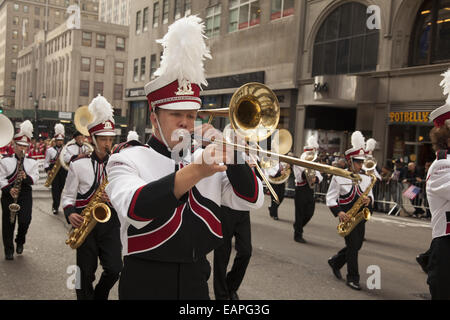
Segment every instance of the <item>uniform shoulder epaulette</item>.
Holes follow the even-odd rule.
[[[140,142],[135,140],[131,140],[131,141],[124,142],[117,145],[113,148],[112,153],[113,154],[118,153],[127,148],[132,147],[139,146],[149,148],[149,146],[145,144],[140,143]]]
[[[436,155],[436,159],[439,160],[443,160],[447,159],[448,151],[449,150],[440,150],[438,151],[437,151]]]

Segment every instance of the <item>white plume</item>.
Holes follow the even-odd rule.
[[[317,136],[311,136],[308,138],[307,145],[308,147],[312,147],[316,149],[319,149],[318,139]]]
[[[378,142],[374,139],[372,138],[368,140],[367,139],[365,151],[367,152],[371,152],[375,150],[377,143]]]
[[[449,103],[450,105],[450,68],[449,70],[442,74],[442,75],[444,78],[440,84],[442,86],[444,95],[448,95],[447,99],[447,103]]]
[[[33,136],[33,125],[30,120],[26,120],[20,124],[20,130],[19,135],[25,135],[30,138]]]
[[[55,135],[64,135],[65,133],[64,125],[63,125],[59,123],[57,124],[56,124],[54,128],[55,132]]]
[[[112,121],[114,123],[113,113],[113,109],[110,103],[103,96],[99,95],[91,101],[88,108],[90,112],[93,116],[94,118],[92,123],[99,124],[97,123],[102,123],[108,120]]]
[[[133,131],[129,131],[127,138],[127,142],[133,140],[139,141],[139,134],[138,136],[137,132]]]
[[[360,131],[356,131],[352,134],[351,139],[351,143],[353,147],[353,148],[364,149],[365,147],[365,139],[361,132]]]
[[[168,27],[168,31],[162,39],[156,41],[164,47],[160,68],[155,73],[156,76],[166,76],[170,79],[177,79],[180,84],[184,79],[197,84],[207,86],[207,83],[204,72],[204,65],[203,61],[207,58],[212,59],[210,52],[206,45],[204,32],[205,26],[201,18],[194,16],[190,16],[179,19]]]

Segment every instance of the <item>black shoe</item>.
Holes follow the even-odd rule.
[[[8,260],[14,260],[13,253],[9,253],[5,254],[5,259]]]
[[[274,216],[273,219],[277,221],[280,219],[276,216]]]
[[[361,290],[361,287],[359,283],[351,281],[347,281],[347,286],[348,286],[353,289],[359,291]]]
[[[294,242],[295,241],[299,243],[304,243],[302,244],[306,243],[306,240],[301,236],[295,236],[294,238]]]
[[[22,254],[23,252],[23,246],[21,243],[20,245],[18,244],[16,248],[17,255],[18,254]]]
[[[55,215],[59,214],[58,213],[58,210],[54,209],[52,209],[52,213]]]
[[[230,300],[240,300],[238,295],[236,291],[232,291],[231,293],[230,291]]]
[[[427,269],[428,261],[428,256],[422,255],[424,254],[421,254],[416,257],[417,264],[418,263],[420,265],[424,273],[428,274],[428,267]]]
[[[339,269],[334,266],[332,258],[330,258],[329,260],[328,258],[328,263],[332,269],[332,271],[336,278],[340,280],[342,279],[342,275],[341,274],[340,269]]]

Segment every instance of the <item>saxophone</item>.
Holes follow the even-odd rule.
[[[66,242],[72,249],[76,249],[82,245],[89,233],[90,233],[97,223],[97,222],[102,223],[108,222],[111,216],[111,212],[110,208],[106,204],[102,202],[102,196],[108,183],[106,176],[102,183],[96,191],[92,198],[84,209],[81,213],[81,215],[84,219],[83,222],[79,228],[72,229]]]
[[[54,165],[50,171],[48,173],[47,179],[44,185],[45,187],[49,188],[59,171],[61,167],[61,163],[59,157],[57,157],[57,159]]]
[[[352,207],[347,213],[350,218],[346,221],[340,222],[337,227],[338,233],[340,236],[345,237],[350,234],[357,225],[364,219],[367,221],[370,220],[371,215],[370,210],[365,206],[362,211],[359,211],[363,204],[363,200],[367,197],[370,191],[376,183],[376,177],[372,172],[370,175],[371,179],[371,183],[364,192],[358,199]]]
[[[10,215],[10,223],[13,224],[18,211],[20,211],[21,207],[17,202],[18,202],[18,198],[20,194],[23,178],[21,177],[17,177],[13,186],[13,188],[18,189],[18,191],[17,196],[13,198],[14,202],[9,205]],[[18,172],[18,176],[23,170],[25,155],[23,151],[20,155],[19,159]]]

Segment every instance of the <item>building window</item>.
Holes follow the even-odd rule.
[[[153,19],[152,24],[153,28],[157,28],[159,24],[159,2],[155,2],[153,6]]]
[[[118,76],[123,76],[124,74],[124,62],[115,62],[115,70],[114,74]]]
[[[95,62],[95,72],[98,73],[104,73],[104,65],[105,63],[103,59],[96,59]]]
[[[12,39],[18,39],[18,31],[17,30],[13,30],[12,35]]]
[[[169,1],[167,0],[163,0],[163,24],[167,24],[169,20]]]
[[[138,77],[139,63],[139,59],[135,59],[134,61],[133,68],[133,81],[136,82],[140,79]]]
[[[137,11],[136,14],[136,34],[140,34],[141,30],[141,11]]]
[[[12,21],[13,25],[19,25],[19,17],[13,17]]]
[[[149,8],[147,7],[143,9],[143,32],[144,32],[148,30],[148,22],[149,16],[148,18],[149,14]]]
[[[114,84],[114,100],[122,100],[123,94],[123,85],[121,84]]]
[[[34,27],[35,29],[39,29],[40,27],[40,20],[35,19],[34,22]]]
[[[146,72],[146,57],[142,57],[141,60],[141,65],[140,80],[143,81],[145,80]]]
[[[174,20],[181,18],[182,8],[182,0],[175,0],[174,13]]]
[[[191,14],[191,0],[185,0],[184,7],[184,15],[186,16]]]
[[[90,47],[92,44],[92,33],[90,32],[82,32],[82,45]]]
[[[91,58],[87,57],[82,57],[81,60],[81,71],[83,71],[90,72],[90,68]]]
[[[39,16],[40,14],[40,7],[37,7],[37,5],[34,9],[35,13],[35,15]]]
[[[321,75],[346,74],[376,70],[378,59],[379,29],[368,29],[366,22],[369,17],[366,6],[355,2],[351,2],[340,6],[329,15],[322,24],[316,36],[314,47],[313,65],[312,72],[312,76]]]
[[[12,80],[16,80],[17,74],[16,72],[11,72],[11,78]]]
[[[11,94],[15,94],[16,90],[16,87],[15,86],[11,86]]]
[[[153,80],[154,78],[154,73],[155,73],[157,69],[157,65],[156,56],[154,53],[150,58],[150,80]]]
[[[117,37],[116,40],[116,50],[119,51],[125,51],[125,38],[121,37]]]
[[[16,53],[17,51],[18,53],[18,45],[12,45],[12,51]]]
[[[24,5],[23,10],[24,13],[28,13],[29,12],[29,8],[28,5]]]
[[[293,15],[294,13],[295,0],[272,0],[271,15],[271,20],[279,19],[280,18]]]
[[[259,0],[248,1],[242,0],[230,0],[229,28],[229,32],[232,32],[254,26],[259,25],[261,12]]]
[[[206,17],[205,22],[206,26],[206,30],[205,32],[207,37],[211,37],[216,36],[220,34],[220,29],[221,9],[221,4],[217,5],[206,9]]]
[[[427,0],[422,6],[418,12],[413,33],[411,40],[410,66],[422,65],[446,62],[450,60],[450,0]]]
[[[105,48],[106,36],[102,34],[97,34],[96,37],[96,47],[99,48]]]
[[[89,97],[89,81],[85,80],[80,80],[80,96]]]
[[[14,11],[19,11],[20,7],[18,3],[17,5],[16,2],[13,6]]]
[[[94,97],[96,97],[100,94],[101,95],[103,95],[103,86],[104,88],[103,82],[94,82]]]

